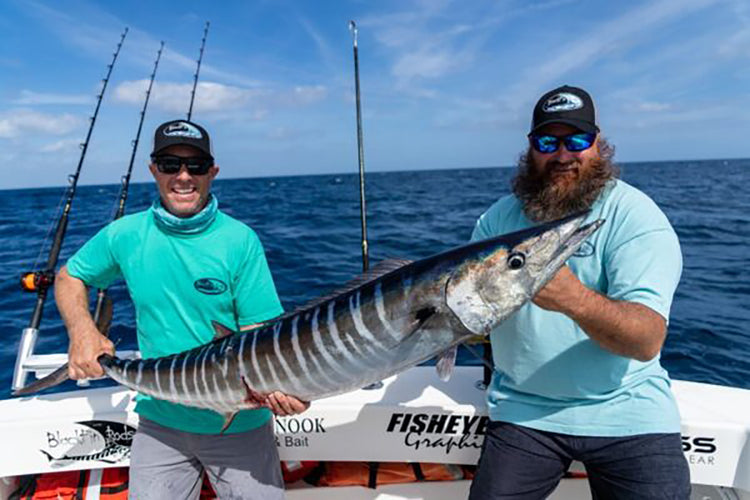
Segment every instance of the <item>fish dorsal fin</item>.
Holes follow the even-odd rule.
[[[436,367],[439,378],[445,382],[449,380],[453,372],[457,354],[457,347],[455,346],[441,353],[437,357]]]
[[[300,306],[280,318],[285,318],[296,314],[303,310],[309,309],[317,306],[337,296],[345,294],[381,277],[393,271],[410,264],[413,261],[405,259],[386,259],[371,268],[366,272],[354,278],[337,289],[323,296],[314,299]]]
[[[216,321],[212,321],[212,325],[214,329],[215,333],[214,340],[217,340],[236,333],[228,327]]]

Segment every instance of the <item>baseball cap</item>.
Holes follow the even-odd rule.
[[[152,156],[156,155],[167,147],[175,145],[186,145],[194,147],[199,150],[212,159],[213,157],[209,135],[203,127],[193,122],[185,120],[172,120],[162,124],[155,130]]]
[[[596,116],[594,104],[590,95],[583,89],[576,87],[564,85],[546,93],[541,97],[534,108],[531,129],[532,134],[540,128],[553,123],[561,123],[570,125],[584,132],[593,133],[598,133],[599,129],[596,123]]]

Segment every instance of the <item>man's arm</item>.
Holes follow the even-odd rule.
[[[70,378],[76,380],[80,379],[101,377],[104,373],[97,360],[98,356],[104,353],[114,355],[115,350],[112,342],[99,332],[89,310],[87,287],[81,280],[70,275],[64,265],[56,277],[54,289],[56,303],[69,335],[69,366],[68,371]]]
[[[666,322],[662,316],[650,308],[639,303],[613,300],[584,286],[566,265],[557,274],[534,298],[533,302],[541,308],[562,313],[574,320],[587,334],[603,348],[619,355],[636,359],[643,362],[653,359],[660,351],[666,336]]]
[[[264,402],[273,412],[275,414],[279,416],[287,416],[301,413],[308,409],[311,403],[302,401],[290,395],[287,395],[279,391],[276,391],[269,394],[266,398]],[[260,324],[253,324],[239,327],[241,331],[246,331],[257,327]]]

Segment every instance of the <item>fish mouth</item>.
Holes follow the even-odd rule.
[[[555,229],[556,236],[551,239],[546,238],[537,242],[538,247],[532,251],[543,251],[544,246],[554,245],[554,249],[550,253],[546,262],[534,280],[530,288],[532,297],[550,281],[565,264],[568,259],[580,248],[590,235],[594,233],[604,222],[604,218],[582,225],[583,221],[590,211],[580,213],[570,216],[557,222]]]
[[[605,221],[604,219],[598,219],[590,223],[584,225],[577,228],[560,244],[558,248],[552,256],[548,264],[548,268],[557,270],[564,265],[565,261],[573,255],[592,233],[598,230]]]

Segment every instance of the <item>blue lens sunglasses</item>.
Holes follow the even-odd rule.
[[[590,133],[576,133],[561,137],[549,135],[542,135],[530,134],[529,137],[532,147],[539,153],[548,154],[556,152],[560,148],[560,144],[564,143],[566,149],[570,152],[580,152],[590,148],[593,144],[596,138],[596,134]]]

